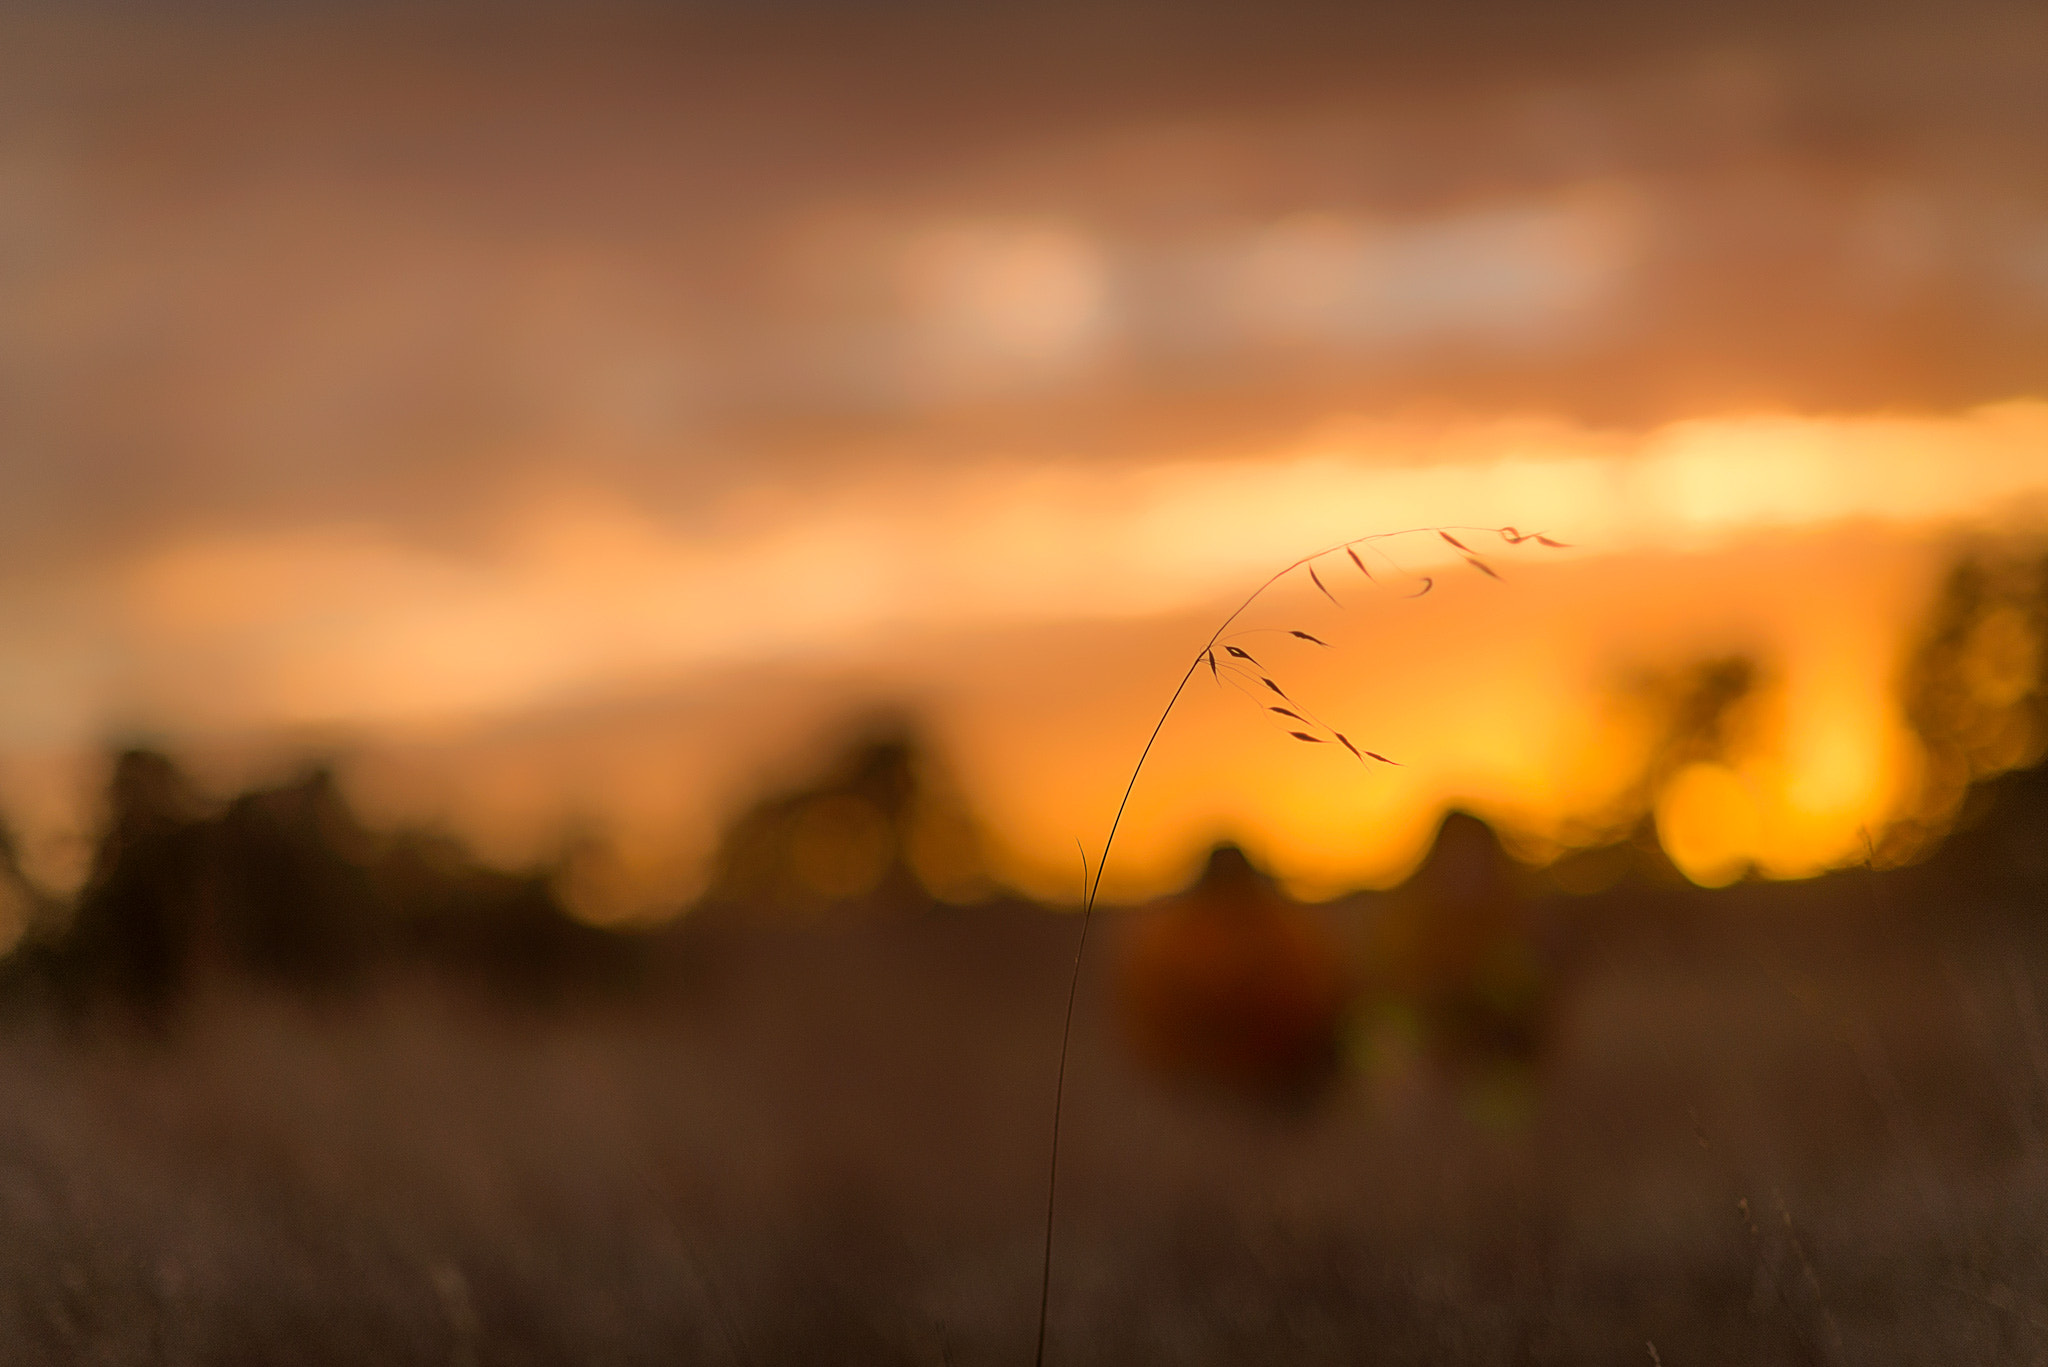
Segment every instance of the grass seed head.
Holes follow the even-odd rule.
[[[1308,568],[1310,578],[1317,588],[1333,603],[1341,607],[1341,603],[1321,580],[1312,564]]]

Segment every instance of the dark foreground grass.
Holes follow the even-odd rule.
[[[836,927],[709,926],[680,938],[660,989],[604,1006],[524,1014],[478,1004],[425,977],[398,979],[322,1009],[228,985],[200,989],[181,1025],[157,1042],[18,1015],[0,1046],[0,1359],[12,1363],[1019,1363],[1029,1360],[1036,1318],[1048,1033],[1072,942],[1072,922],[1017,906]],[[1322,1099],[1279,1110],[1167,1089],[1138,1072],[1118,1041],[1102,980],[1140,912],[1112,916],[1079,997],[1061,1197],[1062,1242],[1048,1358],[1059,1363],[2032,1362],[2048,1351],[2048,1064],[2038,1003],[2048,1000],[2048,956],[2029,893],[1979,897],[1937,870],[1905,870],[1873,897],[1869,874],[1711,894],[1643,887],[1556,907],[1560,1009],[1550,1048],[1527,1075],[1481,1076],[1382,1029]],[[1369,925],[1381,904],[1367,897],[1323,910],[1342,935]]]

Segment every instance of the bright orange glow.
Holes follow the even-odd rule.
[[[1603,435],[1523,422],[1426,433],[1391,428],[1334,430],[1291,452],[1129,469],[980,466],[912,488],[878,473],[806,490],[804,501],[741,500],[710,536],[665,530],[646,513],[593,495],[555,496],[503,512],[494,544],[460,556],[344,528],[178,542],[138,556],[117,577],[116,611],[139,659],[142,697],[80,697],[74,730],[113,704],[183,722],[210,711],[256,724],[393,723],[501,712],[718,662],[838,654],[878,631],[1052,620],[1140,618],[1185,610],[1255,580],[1303,550],[1374,530],[1439,523],[1549,527],[1592,554],[1705,549],[1770,528],[1812,528],[1859,519],[1914,528],[2023,519],[2027,500],[2048,493],[2048,404],[2013,404],[1950,420],[1681,422],[1631,445]],[[1420,573],[1457,560],[1449,548],[1424,538],[1398,548],[1405,567]]]
[[[75,884],[91,844],[98,757],[110,741],[154,741],[224,788],[309,751],[330,756],[372,820],[451,826],[495,861],[570,859],[581,911],[599,920],[655,913],[689,896],[733,811],[819,770],[863,711],[906,710],[932,730],[1014,881],[1047,897],[1075,895],[1075,840],[1097,853],[1137,751],[1199,642],[1254,584],[1307,550],[1386,529],[1471,525],[1498,584],[1427,534],[1385,543],[1373,587],[1341,557],[1325,563],[1342,607],[1290,580],[1244,625],[1314,630],[1333,650],[1274,636],[1276,683],[1398,768],[1293,739],[1262,703],[1196,678],[1135,792],[1104,891],[1135,897],[1183,879],[1206,840],[1236,836],[1307,894],[1400,878],[1447,804],[1478,808],[1532,859],[1664,821],[1684,868],[1791,878],[1862,857],[1907,858],[1950,819],[1973,777],[2040,757],[2041,622],[2020,596],[1955,625],[1937,679],[1914,674],[1960,555],[2048,532],[2048,197],[2024,104],[2048,49],[2006,11],[1788,23],[1767,8],[1695,22],[1579,16],[1548,47],[1419,8],[1393,32],[1370,6],[1176,24],[1170,41],[1118,20],[1081,45],[1030,7],[884,7],[794,20],[773,7],[520,7],[483,49],[393,13],[269,15],[235,4],[202,25],[132,14],[0,14],[0,80],[16,99],[0,143],[0,452],[0,808],[41,879]],[[861,840],[819,838],[824,885],[858,885]],[[1568,550],[1488,538],[1502,524],[1552,533]]]
[[[1799,876],[1860,855],[1863,829],[1883,823],[1909,794],[1901,776],[1910,749],[1892,685],[1894,665],[1942,562],[1933,545],[1859,528],[1742,541],[1710,554],[1515,562],[1505,586],[1465,575],[1418,603],[1384,599],[1340,614],[1296,592],[1272,620],[1306,623],[1340,649],[1287,661],[1288,688],[1339,727],[1405,767],[1367,770],[1287,738],[1237,694],[1200,686],[1177,715],[1137,795],[1108,884],[1134,893],[1174,882],[1202,835],[1236,833],[1309,892],[1394,880],[1406,873],[1445,804],[1469,804],[1537,842],[1570,840],[1575,819],[1604,810],[1644,767],[1654,740],[1617,700],[1620,681],[1637,672],[1740,649],[1764,661],[1767,726],[1740,762],[1755,795],[1739,853],[1774,876]],[[1141,737],[1144,704],[1134,697],[1114,727],[1095,708],[1063,707],[1056,714],[1011,693],[1001,767],[981,788],[1002,804],[1002,830],[1026,833],[1048,851],[1074,822],[1072,792],[1115,795],[1133,740],[1118,754],[1111,730]],[[1036,884],[1056,894],[1066,872],[1053,856]],[[983,715],[969,735],[998,725]]]
[[[1657,808],[1657,830],[1664,849],[1682,872],[1701,886],[1718,887],[1733,882],[1752,865],[1764,829],[1754,792],[1742,776],[1717,763],[1697,762],[1678,772],[1660,795]]]
[[[1504,822],[1538,852],[1581,837],[1641,774],[1655,738],[1619,699],[1624,677],[1732,651],[1760,662],[1759,735],[1725,767],[1687,770],[1658,800],[1657,815],[1681,869],[1708,883],[1749,868],[1796,877],[1850,858],[1912,798],[1913,746],[1891,683],[1958,528],[2025,528],[2048,489],[2048,404],[2014,403],[1948,419],[1760,419],[1678,423],[1633,439],[1526,420],[1433,429],[1330,425],[1293,450],[1162,466],[979,465],[911,488],[872,471],[794,504],[755,495],[695,535],[588,492],[506,507],[491,538],[460,553],[348,527],[176,540],[60,591],[81,603],[64,646],[25,666],[83,680],[14,752],[58,754],[122,723],[183,735],[313,734],[358,752],[357,785],[386,816],[428,817],[469,830],[504,859],[547,850],[569,823],[597,823],[650,897],[687,890],[718,814],[766,763],[791,773],[848,700],[907,701],[932,719],[1023,885],[1052,897],[1074,894],[1074,838],[1097,846],[1138,745],[1194,648],[1241,593],[1295,554],[1365,532],[1440,522],[1545,529],[1574,545],[1562,551],[1476,539],[1505,582],[1484,580],[1430,535],[1387,542],[1371,586],[1339,557],[1327,562],[1342,610],[1297,576],[1260,603],[1244,626],[1311,629],[1335,649],[1264,635],[1289,693],[1402,766],[1369,766],[1288,738],[1259,705],[1202,677],[1181,704],[1136,792],[1104,889],[1125,897],[1175,884],[1207,838],[1237,836],[1308,893],[1400,877],[1444,805],[1463,801]],[[1992,620],[1974,659],[1990,690],[2032,658]],[[1427,598],[1402,598],[1426,573],[1440,582]],[[433,778],[459,755],[465,780]],[[21,758],[12,788],[37,787]]]

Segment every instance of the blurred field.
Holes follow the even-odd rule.
[[[2048,144],[2048,8],[2021,0],[1791,4],[974,4],[719,0],[464,5],[0,2],[0,1364],[1015,1364],[1032,1360],[1063,1013],[1081,920],[1055,903],[1093,870],[1107,898],[1077,982],[1050,1290],[1049,1364],[2048,1363]],[[1139,781],[1126,768],[1182,669],[1193,678]]]
[[[113,1008],[65,1008],[19,967],[0,1063],[1,1357],[20,1363],[1026,1362],[1030,1351],[1057,1013],[1076,922],[1016,903],[950,908],[909,898],[799,921],[713,911],[631,944],[636,970],[541,998],[497,992],[423,959],[395,958],[345,991],[311,992],[202,963],[169,1015],[149,1027]],[[1275,1103],[1141,1069],[1115,1012],[1130,940],[1168,909],[1109,914],[1082,987],[1053,1299],[1054,1362],[1631,1362],[1836,1362],[2032,1362],[2048,1347],[2048,1269],[2036,1236],[2048,1192],[2048,948],[2039,922],[2048,774],[2003,779],[1971,827],[1919,868],[1704,892],[1659,874],[1646,854],[1607,892],[1576,898],[1523,886],[1520,920],[1545,981],[1534,1043],[1476,1050],[1432,1029],[1428,1012],[1361,1011],[1326,1088]],[[1347,955],[1363,955],[1413,887],[1311,909]]]

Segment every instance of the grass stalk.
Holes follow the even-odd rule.
[[[1064,1011],[1052,1117],[1034,1367],[1044,1367],[1055,1231],[1062,1113],[1074,1014],[1083,959],[1102,878],[1136,784],[1173,710],[1204,665],[1218,673],[1216,651],[1226,632],[1266,593],[1292,573],[1305,569],[1317,590],[1334,603],[1339,601],[1314,570],[1315,561],[1343,553],[1369,583],[1378,583],[1356,550],[1399,537],[1433,534],[1452,545],[1466,563],[1494,580],[1500,576],[1452,533],[1496,535],[1511,546],[1530,540],[1552,548],[1564,545],[1540,533],[1523,533],[1512,527],[1430,526],[1371,534],[1343,541],[1299,558],[1270,575],[1218,624],[1188,665],[1150,731],[1121,795],[1091,879],[1083,858],[1085,894]],[[1330,731],[1362,763],[1366,755],[1393,764],[1371,751],[1360,752],[1341,732]],[[1408,597],[1419,597],[1433,589],[1434,578],[1423,576],[1422,588]],[[1294,731],[1295,739],[1320,740],[1317,736]],[[1268,679],[1260,680],[1277,693],[1280,689]],[[1325,644],[1306,633],[1294,632],[1305,639]]]

